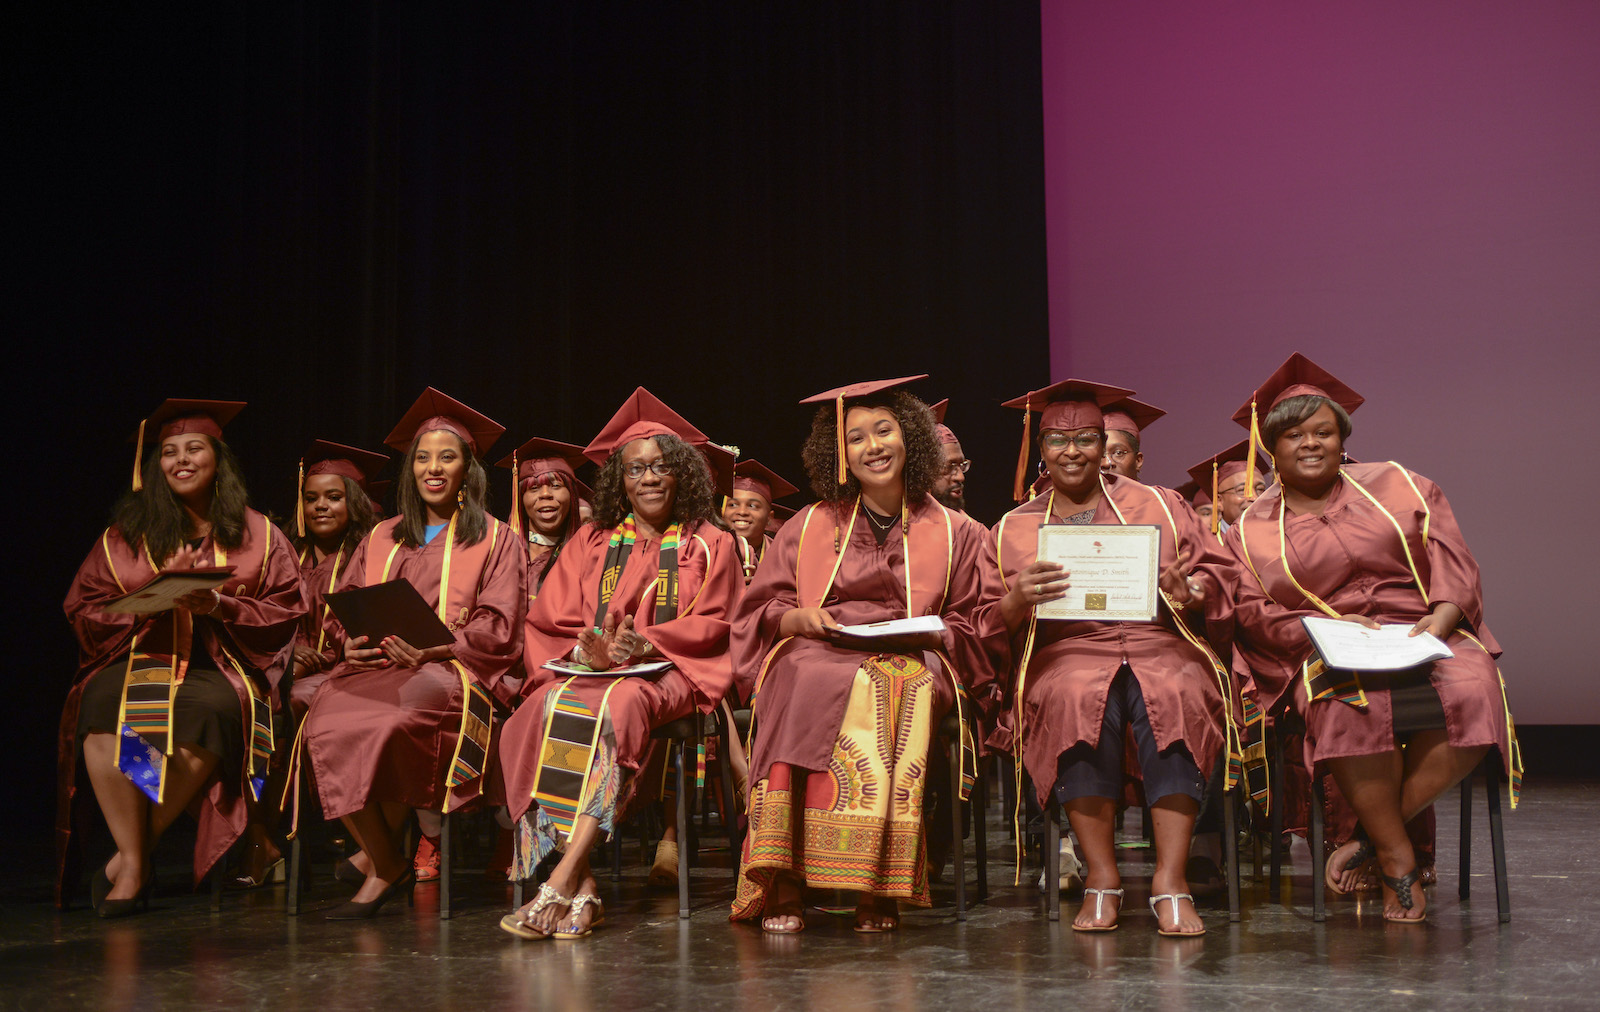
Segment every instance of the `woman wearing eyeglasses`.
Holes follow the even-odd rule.
[[[651,765],[651,729],[695,712],[711,713],[733,682],[728,652],[729,618],[744,590],[733,535],[715,525],[716,498],[706,460],[698,448],[707,437],[647,391],[639,387],[584,452],[601,466],[595,489],[595,519],[568,539],[528,616],[525,655],[528,671],[524,697],[498,741],[506,801],[518,825],[512,878],[530,878],[541,860],[557,850],[563,855],[533,901],[502,918],[501,928],[523,939],[582,938],[604,919],[587,854],[601,832],[610,833],[632,803],[652,800],[659,783],[635,774]],[[645,677],[606,673],[652,660],[670,662],[668,669]],[[571,662],[589,670],[579,674],[540,667],[550,661]]]
[[[1204,933],[1184,874],[1191,838],[1210,774],[1225,744],[1227,668],[1218,660],[1230,652],[1232,563],[1177,493],[1101,469],[1106,437],[1102,406],[1132,391],[1070,379],[1006,404],[1042,414],[1037,448],[1050,483],[1043,493],[1002,517],[989,543],[989,564],[997,568],[1005,591],[985,615],[1004,624],[1017,670],[1012,692],[1017,752],[1033,780],[1041,807],[1054,797],[1065,809],[1087,865],[1084,903],[1072,924],[1075,931],[1110,931],[1117,927],[1124,893],[1117,866],[1112,823],[1122,789],[1126,731],[1131,731],[1154,820],[1156,860],[1150,900],[1160,934],[1186,936]],[[1059,564],[1037,559],[1038,533],[1044,524],[1155,525],[1161,530],[1161,611],[1152,622],[1035,619],[1035,606],[1064,597],[1073,579]]]

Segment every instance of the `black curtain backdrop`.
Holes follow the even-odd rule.
[[[534,434],[585,443],[636,384],[649,387],[702,429],[804,485],[797,452],[811,417],[798,398],[847,381],[928,371],[920,396],[954,398],[948,419],[972,459],[971,511],[992,523],[1007,505],[1020,419],[997,402],[1048,381],[1037,4],[740,4],[340,5],[301,3],[89,10],[44,3],[10,15],[11,375],[14,487],[28,504],[12,518],[14,652],[11,705],[21,711],[20,811],[42,829],[49,821],[56,721],[75,661],[59,601],[131,472],[131,434],[141,416],[169,395],[248,399],[227,437],[243,459],[258,508],[288,516],[299,452],[315,436],[375,447],[422,387],[434,384],[509,426],[495,459]],[[501,471],[492,507],[504,516],[510,485]]]

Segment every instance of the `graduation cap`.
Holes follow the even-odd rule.
[[[1188,480],[1179,485],[1174,489],[1183,499],[1191,504],[1197,510],[1203,506],[1211,505],[1211,499],[1202,487],[1200,483],[1194,480]]]
[[[1104,429],[1104,416],[1102,408],[1131,395],[1134,390],[1078,379],[1070,378],[1004,402],[1001,406],[1022,409],[1024,414],[1024,430],[1014,482],[1014,501],[1025,502],[1027,488],[1025,472],[1030,455],[1032,414],[1040,412],[1040,430],[1053,429],[1074,430],[1086,428]]]
[[[770,507],[776,498],[780,498],[796,493],[799,489],[771,470],[753,459],[738,462],[734,470],[733,489],[757,493],[766,499]]]
[[[1348,413],[1354,412],[1365,399],[1333,375],[1299,352],[1295,352],[1256,389],[1251,398],[1232,415],[1233,419],[1249,431],[1252,442],[1258,447],[1262,446],[1259,424],[1260,405],[1264,403],[1266,412],[1290,397],[1304,395],[1321,396],[1337,404]],[[1254,463],[1252,454],[1249,480],[1253,485]]]
[[[1202,489],[1209,487],[1208,502],[1217,503],[1221,484],[1240,474],[1246,474],[1248,487],[1253,488],[1255,471],[1253,458],[1261,452],[1252,439],[1248,437],[1189,468],[1187,472],[1195,484]],[[1214,534],[1218,529],[1220,524],[1220,510],[1213,515],[1211,526]]]
[[[1141,436],[1142,430],[1165,415],[1166,411],[1131,397],[1125,397],[1103,407],[1103,427],[1108,430],[1113,429],[1130,433],[1137,438]]]
[[[598,465],[604,464],[611,454],[634,440],[661,435],[673,435],[694,446],[703,446],[710,439],[641,385],[628,397],[602,429],[584,449],[584,455]]]
[[[142,455],[149,431],[154,428],[154,441],[160,442],[174,435],[198,433],[220,440],[223,428],[246,406],[247,402],[197,399],[168,399],[141,421],[135,438],[136,451],[132,480],[132,491],[142,491]]]
[[[482,458],[505,431],[505,427],[457,400],[429,386],[411,406],[385,440],[384,444],[405,454],[419,436],[427,432],[441,430],[452,432],[462,440],[474,456]]]
[[[952,430],[943,424],[950,400],[946,398],[928,406],[933,415],[936,423],[935,428],[936,437],[941,444],[959,444],[959,440],[955,435]]]
[[[525,531],[521,494],[525,485],[532,487],[550,475],[560,475],[579,498],[593,495],[592,491],[576,477],[575,469],[587,461],[582,446],[536,437],[522,444],[507,457],[499,461],[497,466],[507,468],[512,472],[512,501],[510,526],[519,534]],[[574,501],[569,508],[576,510],[578,502]]]
[[[376,499],[371,481],[390,459],[387,454],[365,450],[344,444],[318,439],[311,444],[302,456],[299,465],[296,502],[296,530],[299,537],[305,537],[304,484],[307,477],[326,474],[337,475],[354,481],[370,499]]]
[[[767,534],[775,534],[781,527],[784,522],[793,518],[799,510],[778,504],[772,504],[766,530]]]
[[[846,485],[848,473],[845,450],[845,430],[846,400],[866,397],[893,390],[913,382],[927,378],[928,374],[917,374],[898,378],[858,382],[836,388],[801,399],[802,404],[833,401],[835,405],[836,447],[837,457],[836,484]]]
[[[735,472],[738,453],[736,448],[709,441],[698,447],[708,466],[716,491],[725,497],[731,495],[735,485]]]

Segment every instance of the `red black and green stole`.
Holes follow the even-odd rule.
[[[594,628],[601,629],[614,593],[637,538],[637,526],[634,514],[630,513],[612,532],[608,541],[594,621]],[[659,552],[659,570],[656,583],[649,588],[655,590],[655,624],[663,623],[677,616],[679,592],[678,548],[682,532],[682,525],[674,522],[662,535]]]

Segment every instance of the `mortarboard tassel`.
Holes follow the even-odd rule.
[[[1246,480],[1247,495],[1254,490],[1255,467],[1258,449],[1262,447],[1255,395],[1253,394],[1251,404],[1249,440]]]
[[[519,535],[524,533],[522,518],[522,511],[519,466],[516,450],[513,450],[511,458],[512,494],[511,527]]]
[[[304,498],[303,499],[305,470],[304,458],[302,457],[299,462],[297,480],[296,511],[296,524],[297,536],[302,539],[306,536]]]
[[[137,492],[142,491],[142,452],[146,423],[146,419],[141,419],[136,444],[136,453],[132,477],[132,491]]]
[[[847,484],[847,468],[845,452],[845,433],[844,429],[845,421],[844,396],[841,392],[836,399],[836,416],[837,452],[838,456],[836,481],[841,486]]]
[[[1031,401],[1032,391],[1027,396],[1024,407],[1024,426],[1021,446],[1015,475],[1013,495],[1015,503],[1027,502],[1026,467],[1030,454],[1031,416]]]
[[[1212,512],[1210,519],[1210,528],[1213,535],[1218,534],[1220,527],[1219,486],[1219,465],[1214,457],[1213,462],[1213,479],[1211,492]]]

